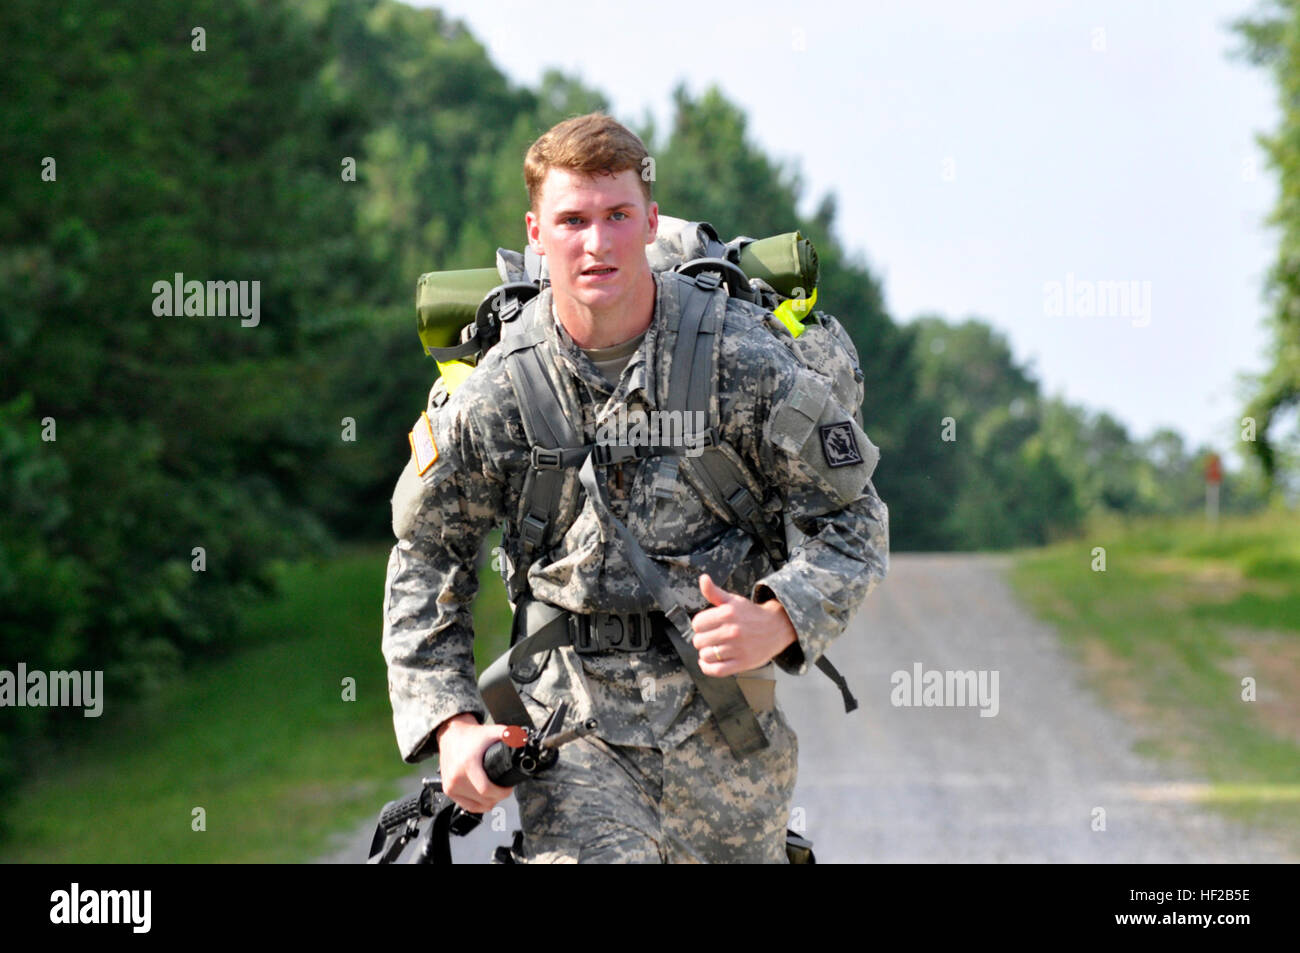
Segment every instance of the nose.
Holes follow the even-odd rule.
[[[584,250],[590,257],[602,260],[610,247],[610,235],[607,223],[597,220],[592,222],[587,230]]]

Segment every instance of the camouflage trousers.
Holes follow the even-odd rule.
[[[786,863],[785,838],[797,772],[798,742],[779,707],[757,714],[771,745],[739,761],[733,756],[712,718],[676,748],[664,749],[613,745],[591,736],[564,746],[558,765],[540,777],[520,784],[515,789],[524,834],[522,863]]]

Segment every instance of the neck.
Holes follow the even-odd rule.
[[[628,301],[617,303],[605,309],[593,309],[566,296],[553,295],[555,315],[578,347],[589,349],[611,347],[629,340],[647,330],[653,318],[656,290],[653,274],[647,270],[644,279],[637,283]]]

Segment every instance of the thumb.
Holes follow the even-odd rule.
[[[700,575],[700,590],[705,597],[713,606],[720,606],[730,602],[734,596],[714,583],[708,573]]]

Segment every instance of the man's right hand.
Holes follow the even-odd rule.
[[[443,722],[436,731],[440,755],[440,773],[444,793],[457,805],[472,813],[483,814],[511,794],[511,789],[499,786],[490,781],[483,766],[484,754],[492,744],[503,739],[505,726],[495,725],[481,726],[472,714],[462,713]]]

